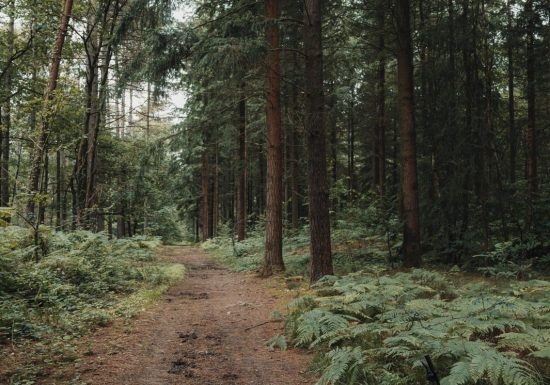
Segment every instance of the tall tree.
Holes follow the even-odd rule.
[[[373,170],[374,182],[378,189],[379,195],[384,196],[385,192],[386,164],[385,143],[386,111],[385,107],[386,101],[386,70],[385,47],[385,10],[381,3],[377,12],[377,19],[378,39],[377,43],[378,61],[376,89],[376,122],[374,125],[374,137],[373,144],[374,148],[373,165]]]
[[[403,264],[409,267],[421,265],[420,228],[418,196],[418,187],[416,149],[416,137],[413,94],[413,58],[410,22],[410,0],[397,0],[397,9],[398,49],[397,54],[399,117],[401,148],[401,157],[402,201],[404,220],[403,253]]]
[[[246,102],[246,97],[244,93],[244,85],[241,84],[240,97],[238,101],[238,115],[237,119],[238,131],[238,171],[236,185],[236,230],[238,242],[246,239],[246,211],[247,193],[246,189],[247,183],[247,141]]]
[[[515,93],[514,52],[514,37],[512,15],[512,7],[511,0],[507,0],[507,5],[507,42],[507,61],[508,83],[508,111],[509,133],[509,175],[510,183],[514,184],[516,181],[516,168],[517,146],[517,140],[515,114]]]
[[[268,46],[266,89],[266,111],[267,133],[266,137],[267,157],[266,206],[266,237],[263,275],[271,275],[274,270],[280,271],[285,269],[282,253],[283,203],[283,173],[282,128],[280,92],[281,73],[280,58],[280,43],[278,21],[280,14],[280,7],[279,0],[266,0],[265,8],[267,26],[266,31],[266,38]]]
[[[49,133],[50,129],[49,125],[51,102],[54,96],[58,81],[63,48],[68,28],[73,6],[73,0],[65,0],[62,16],[54,47],[47,88],[43,109],[43,118],[42,123],[39,129],[33,151],[30,175],[28,189],[30,194],[30,198],[27,207],[27,214],[33,217],[35,206],[35,198],[39,191],[40,174],[43,166],[43,162],[47,149]]]
[[[323,82],[322,14],[321,0],[304,0],[304,43],[305,65],[305,122],[308,168],[308,184],[311,261],[310,275],[312,283],[325,275],[333,274],[329,209],[329,191],[327,177],[325,131],[323,123],[324,105]]]
[[[536,91],[535,88],[535,23],[536,15],[533,5],[533,0],[527,0],[525,4],[525,13],[527,20],[527,55],[526,59],[527,81],[527,88],[526,92],[527,102],[527,178],[528,185],[527,204],[527,224],[529,228],[533,227],[535,220],[534,206],[535,196],[537,189],[537,142],[535,114]]]
[[[0,206],[6,207],[9,206],[9,197],[10,193],[9,174],[10,148],[10,134],[12,123],[12,100],[14,67],[12,62],[7,69],[4,79],[5,83],[4,91],[6,95],[1,116],[0,129]],[[16,9],[15,4],[15,0],[12,0],[8,6],[9,19],[8,23],[7,50],[10,57],[15,56],[15,15]]]

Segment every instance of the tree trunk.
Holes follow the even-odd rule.
[[[509,132],[509,179],[511,184],[516,183],[516,169],[517,147],[517,139],[515,119],[515,93],[514,89],[515,85],[514,64],[514,56],[513,54],[514,50],[513,43],[514,45],[512,27],[513,27],[512,20],[512,13],[510,0],[508,0],[507,5],[508,34],[507,39],[508,79],[508,110]]]
[[[304,25],[305,79],[305,124],[307,147],[308,172],[309,213],[311,249],[311,281],[315,282],[323,276],[333,274],[331,246],[329,207],[329,192],[327,178],[326,162],[325,133],[323,123],[324,106],[323,85],[323,64],[321,6],[320,0],[305,0]]]
[[[356,187],[355,176],[355,133],[354,110],[355,106],[354,101],[355,98],[354,85],[352,85],[351,90],[351,96],[349,105],[348,118],[348,141],[347,139],[348,148],[348,204],[350,204],[354,201]]]
[[[404,217],[403,262],[406,267],[420,266],[421,262],[420,231],[418,196],[416,145],[416,136],[414,116],[413,87],[413,65],[410,23],[410,0],[397,0],[398,51],[397,57],[398,77],[399,118],[400,128],[401,146],[403,211]]]
[[[208,143],[204,143],[205,148],[202,153],[201,172],[202,199],[201,207],[202,237],[203,242],[207,240],[209,235],[209,199],[208,201],[209,193],[209,164]]]
[[[213,190],[212,213],[212,237],[218,237],[219,213],[220,211],[219,208],[220,205],[219,200],[219,146],[216,140],[214,148],[214,175]]]
[[[378,42],[378,64],[376,90],[376,119],[374,141],[374,163],[373,167],[374,181],[380,195],[384,197],[385,191],[385,179],[386,169],[385,165],[386,161],[385,148],[385,89],[386,65],[385,52],[385,38],[384,34],[385,26],[385,14],[384,10],[381,6],[377,13],[378,33],[379,31]]]
[[[535,39],[535,13],[533,7],[533,0],[528,0],[525,4],[525,11],[527,19],[527,92],[527,175],[528,189],[527,212],[527,224],[528,228],[532,229],[535,223],[534,202],[537,189],[537,157],[535,115],[535,104],[536,100],[535,93],[535,53],[534,49]]]
[[[40,192],[43,196],[47,196],[48,192],[49,184],[49,156],[47,152],[44,155],[42,178],[42,183],[40,187]],[[45,224],[45,214],[46,204],[40,204],[39,207],[38,224]]]
[[[269,49],[267,60],[266,99],[267,103],[266,110],[267,133],[266,137],[267,157],[266,210],[266,239],[263,272],[264,276],[272,275],[273,271],[284,271],[284,265],[282,250],[283,195],[283,161],[281,107],[280,96],[281,88],[280,83],[281,79],[279,29],[276,24],[280,15],[280,9],[279,0],[266,0],[266,17],[268,24],[266,31],[266,38]]]
[[[294,81],[291,86],[292,94],[291,98],[293,115],[290,127],[292,131],[288,134],[289,142],[289,148],[290,178],[291,202],[291,225],[293,229],[298,229],[300,224],[299,221],[300,211],[299,178],[299,172],[297,152],[298,142],[298,116],[299,112],[298,101],[298,92],[296,83]],[[293,53],[294,64],[297,68],[296,57],[296,53]]]
[[[246,128],[246,101],[244,93],[244,86],[241,86],[241,97],[238,103],[238,119],[239,133],[238,142],[239,146],[238,159],[238,168],[236,201],[236,224],[237,240],[242,242],[246,237],[246,199],[247,173]]]
[[[13,85],[13,65],[10,65],[5,76],[5,89],[7,92],[7,97],[5,101],[0,140],[0,152],[1,156],[0,165],[0,206],[5,207],[9,206],[9,197],[10,193],[9,174],[10,144],[11,116],[11,107],[12,103],[11,96]],[[14,55],[15,25],[15,1],[13,0],[9,6],[8,41],[8,51],[10,55]],[[9,217],[5,219],[9,222]]]
[[[42,167],[43,158],[47,148],[49,129],[48,113],[50,109],[50,103],[53,98],[54,91],[56,90],[60,69],[60,64],[62,57],[62,52],[72,11],[73,0],[65,0],[63,14],[55,43],[45,99],[43,108],[44,112],[44,116],[42,124],[38,133],[38,139],[33,150],[29,183],[28,189],[30,193],[30,198],[27,207],[27,215],[31,217],[34,215],[35,204],[34,201],[39,188],[40,174]]]
[[[62,191],[64,183],[63,181],[62,158],[62,151],[60,148],[56,153],[56,202],[55,206],[56,210],[56,225],[57,229],[62,230],[63,228],[62,202]]]

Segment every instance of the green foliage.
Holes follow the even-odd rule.
[[[160,237],[164,243],[175,243],[181,241],[183,236],[180,227],[177,210],[173,207],[164,207],[154,213],[152,217],[152,221],[153,223],[151,231],[152,235]]]
[[[318,385],[364,383],[389,384],[425,384],[425,377],[420,361],[427,353],[433,358],[444,385],[504,385],[521,384],[540,385],[549,374],[548,350],[550,346],[550,301],[546,294],[550,284],[546,281],[531,281],[492,285],[481,283],[452,284],[461,276],[446,275],[419,269],[408,273],[382,274],[380,270],[374,269],[339,277],[325,277],[314,286],[314,296],[299,297],[290,306],[291,311],[286,324],[294,345],[317,349],[321,356],[319,367],[322,373]]]
[[[174,278],[169,277],[161,266],[154,264],[153,250],[160,243],[156,239],[137,237],[132,239],[108,240],[106,235],[79,231],[73,233],[45,232],[43,236],[50,252],[38,262],[32,260],[32,236],[27,229],[12,227],[0,229],[0,340],[20,338],[44,338],[44,333],[67,333],[74,335],[98,326],[104,326],[117,316],[115,306],[121,294],[128,295],[143,287],[153,288],[166,284]]]
[[[18,362],[20,366],[12,371],[2,373],[11,384],[33,384],[47,368],[59,368],[59,362],[77,361],[76,345],[79,337],[96,328],[109,325],[113,320],[123,317],[133,317],[147,305],[157,300],[170,285],[185,274],[184,266],[177,264],[161,264],[154,259],[154,251],[161,241],[157,238],[138,236],[133,238],[117,240],[109,240],[106,235],[82,231],[67,233],[43,229],[42,236],[50,253],[37,262],[33,258],[33,239],[29,230],[12,226],[0,229],[0,343],[10,342],[25,351],[27,357]]]
[[[281,335],[278,335],[273,337],[265,343],[269,351],[274,351],[276,347],[283,351],[287,349],[287,341],[285,336]]]
[[[531,278],[539,273],[547,272],[550,267],[547,260],[550,256],[550,243],[542,241],[532,236],[522,240],[507,241],[495,244],[493,250],[484,254],[472,256],[465,261],[465,268],[475,269],[489,276],[503,278],[511,278],[522,279]]]

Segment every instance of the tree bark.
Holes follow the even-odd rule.
[[[410,0],[397,0],[398,53],[397,55],[398,77],[399,118],[401,142],[401,154],[403,209],[404,218],[403,263],[406,267],[415,267],[421,265],[420,227],[419,218],[417,171],[416,146],[416,135],[414,113],[413,88],[413,68],[412,47],[410,23]]]
[[[325,275],[333,274],[331,246],[329,206],[329,191],[327,178],[325,132],[323,124],[324,106],[323,83],[322,17],[321,0],[305,0],[304,25],[305,79],[305,125],[307,146],[308,174],[309,212],[311,249],[311,261],[310,278],[313,283]]]
[[[348,141],[347,139],[348,148],[348,204],[352,203],[355,197],[356,184],[355,175],[355,124],[354,120],[355,98],[354,84],[352,84],[350,92],[350,99],[348,115]]]
[[[219,197],[220,193],[219,192],[219,146],[216,140],[214,147],[214,166],[213,170],[214,174],[213,190],[212,213],[212,236],[217,238],[218,234],[219,216],[220,211],[219,206],[220,206]]]
[[[10,66],[5,75],[5,89],[7,92],[7,97],[5,101],[0,140],[0,152],[1,156],[0,165],[0,206],[5,207],[9,206],[10,187],[9,180],[10,141],[11,120],[11,107],[12,103],[11,96],[13,85],[13,65]],[[13,0],[9,6],[8,39],[8,51],[10,55],[14,55],[15,25],[15,1]],[[11,221],[8,216],[5,221]]]
[[[56,202],[55,206],[56,210],[56,228],[60,230],[63,228],[62,201],[62,191],[64,183],[63,181],[62,158],[62,151],[60,148],[56,153]]]
[[[375,132],[374,139],[374,161],[373,167],[374,181],[379,193],[382,198],[385,194],[386,163],[385,144],[385,129],[386,125],[385,110],[385,86],[386,68],[384,28],[385,30],[385,12],[381,6],[377,14],[377,21],[379,33],[378,40],[378,64],[376,90],[376,123],[374,127]]]
[[[267,160],[266,207],[266,239],[263,272],[264,276],[272,275],[274,271],[284,271],[284,265],[282,250],[283,195],[283,158],[281,104],[280,98],[281,86],[281,78],[279,28],[277,24],[280,13],[280,7],[279,0],[266,0],[266,20],[268,24],[266,30],[266,38],[269,51],[267,58],[266,99],[267,104],[266,109],[267,135],[266,134]]]
[[[209,173],[209,164],[208,143],[204,143],[204,149],[202,154],[201,169],[202,202],[201,205],[202,239],[203,242],[207,240],[209,236]]]
[[[516,169],[517,147],[517,138],[515,118],[515,92],[514,55],[512,23],[512,13],[510,0],[508,0],[507,5],[508,36],[507,37],[508,80],[508,110],[509,132],[509,179],[511,184],[516,183]]]
[[[246,129],[246,101],[244,93],[244,86],[241,86],[241,97],[238,103],[238,121],[239,133],[238,142],[239,146],[238,159],[238,167],[236,203],[236,224],[237,240],[242,242],[246,237],[246,200],[247,172]]]
[[[298,92],[296,83],[293,82],[291,87],[292,97],[291,95],[292,109],[293,113],[290,127],[292,131],[288,134],[289,142],[289,148],[290,178],[291,202],[291,225],[293,229],[298,229],[300,224],[300,205],[299,182],[299,172],[297,152],[298,142],[298,116],[299,112],[298,101]],[[293,66],[297,67],[296,53],[293,53]]]
[[[528,189],[527,212],[527,224],[528,228],[532,229],[535,223],[534,203],[537,190],[537,159],[535,105],[536,100],[535,91],[535,53],[534,49],[535,39],[535,13],[533,7],[533,0],[528,0],[525,4],[525,11],[527,19],[527,107],[527,175]]]

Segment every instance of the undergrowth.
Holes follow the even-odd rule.
[[[360,270],[364,265],[379,264],[391,264],[390,255],[385,237],[380,236],[359,226],[353,226],[343,220],[337,227],[333,228],[332,240],[333,244],[333,260],[335,271],[338,275]],[[265,231],[261,223],[248,233],[248,238],[240,242],[233,242],[228,234],[207,240],[201,246],[210,254],[226,266],[235,271],[255,271],[261,268],[264,256],[264,243]],[[308,265],[310,260],[309,243],[309,229],[305,227],[299,230],[286,230],[284,237],[283,254],[287,275],[293,276],[298,275],[308,276]]]
[[[316,365],[321,374],[318,385],[337,384],[418,385],[427,383],[421,360],[426,353],[432,357],[445,385],[542,385],[550,380],[550,285],[548,281],[537,280],[494,285],[483,282],[464,284],[450,284],[456,277],[418,269],[409,273],[401,272],[392,275],[376,269],[340,277],[327,276],[315,285],[312,294],[298,298],[290,306],[290,314],[286,322],[288,334],[294,345],[318,351],[319,355]]]
[[[435,270],[400,271],[400,222],[379,213],[380,208],[373,205],[367,210],[347,210],[345,217],[335,218],[332,223],[333,262],[336,276],[328,276],[313,286],[311,295],[299,297],[291,304],[286,322],[288,341],[296,346],[317,351],[318,355],[315,365],[321,375],[317,385],[369,384],[384,385],[419,385],[428,383],[421,359],[429,354],[435,363],[444,385],[550,385],[550,282],[544,279],[549,268],[550,246],[538,239],[525,238],[496,244],[493,250],[461,259],[460,265],[449,265],[445,252],[439,256],[435,248],[425,255],[426,264]],[[203,247],[231,269],[239,271],[259,270],[263,261],[264,247],[264,230],[261,222],[243,242],[232,242],[230,233],[203,243]],[[305,227],[295,231],[286,230],[283,251],[287,276],[307,275],[309,260],[309,229]],[[287,339],[283,336],[275,336],[266,344],[269,349],[287,349]],[[380,222],[381,216],[389,219]]]
[[[129,239],[109,240],[106,235],[80,231],[69,233],[49,231],[46,227],[41,234],[48,254],[36,262],[32,236],[26,229],[15,227],[0,228],[0,349],[26,352],[26,363],[19,362],[12,370],[0,371],[0,382],[5,381],[10,384],[31,384],[49,366],[56,366],[56,362],[71,362],[77,359],[75,352],[77,339],[95,328],[109,325],[115,318],[132,317],[146,305],[156,300],[167,287],[185,273],[182,265],[162,264],[155,260],[154,252],[160,241],[155,238],[136,237]],[[3,364],[5,369],[8,365],[7,359]]]

